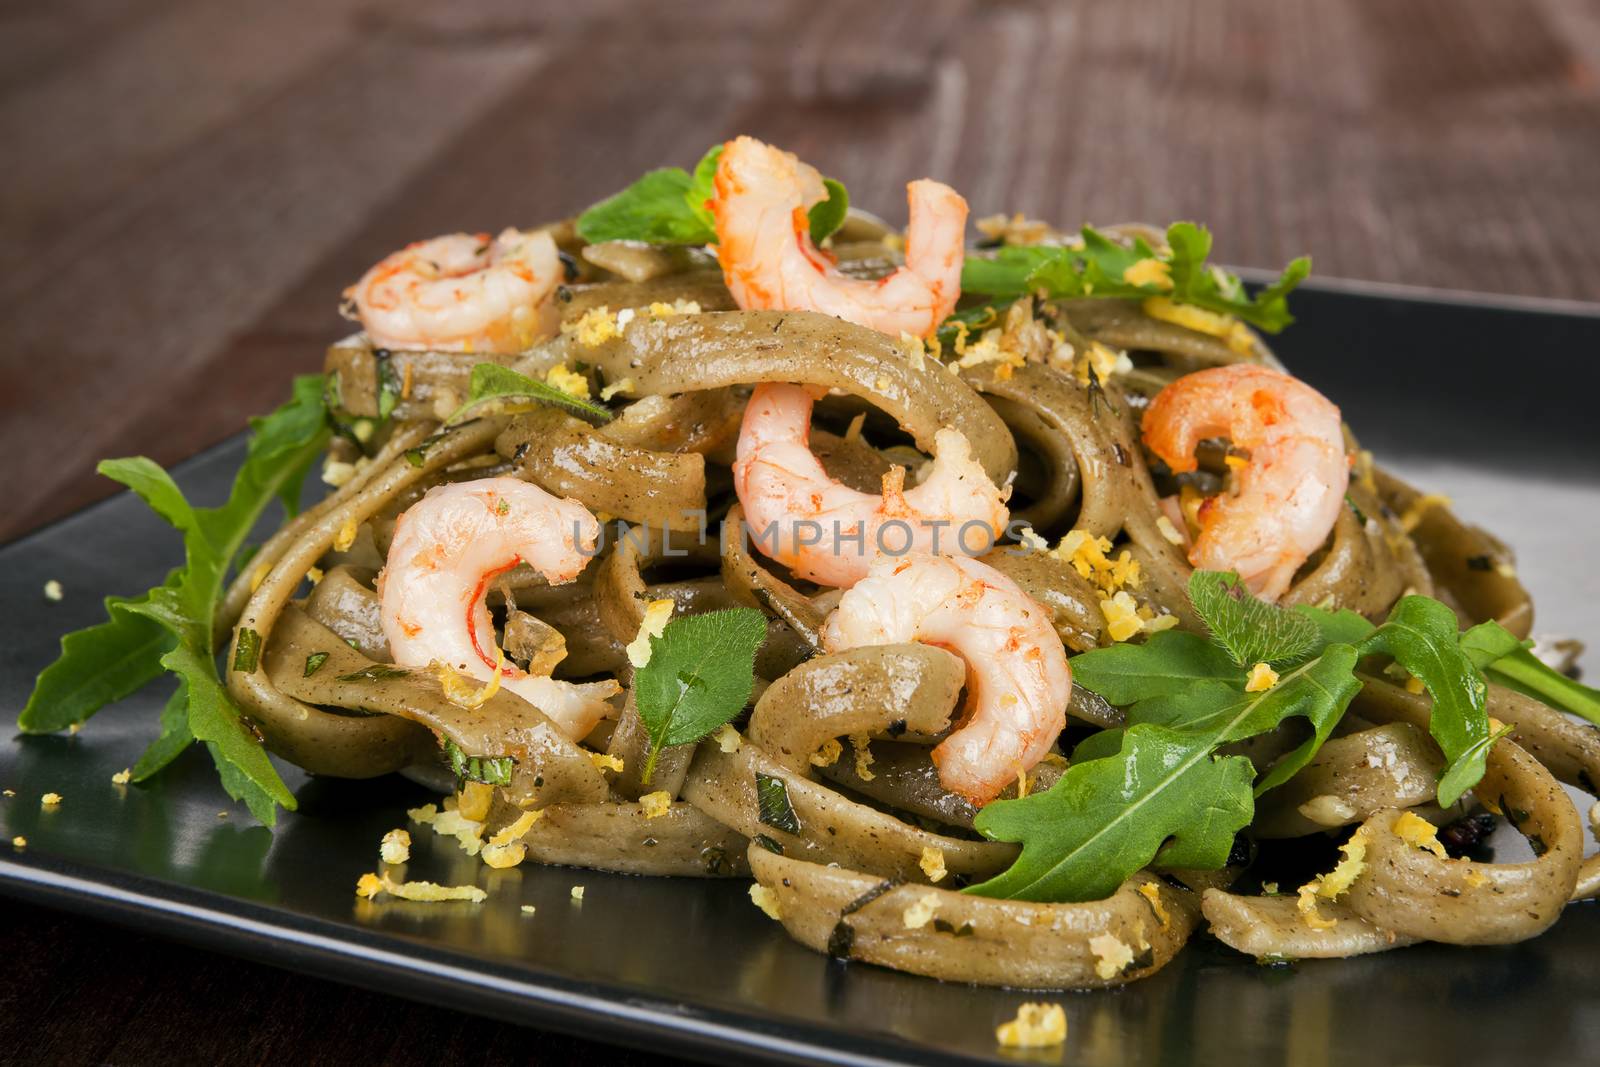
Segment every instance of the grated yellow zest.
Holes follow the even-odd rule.
[[[1437,829],[1432,823],[1410,811],[1404,811],[1395,819],[1392,828],[1396,835],[1412,846],[1426,850],[1443,859],[1449,857],[1443,845],[1437,838]]]
[[[641,669],[649,663],[653,651],[652,638],[660,638],[671,619],[675,606],[674,601],[667,597],[650,601],[643,614],[637,634],[625,649],[629,661],[635,669]]]
[[[569,368],[562,364],[550,368],[546,375],[546,383],[570,395],[586,400],[590,395],[590,387],[588,377]]]
[[[1334,869],[1302,885],[1299,890],[1297,906],[1306,924],[1312,928],[1320,930],[1330,929],[1337,925],[1336,921],[1322,917],[1317,908],[1318,899],[1336,900],[1352,885],[1365,869],[1366,864],[1367,832],[1362,825],[1340,847],[1342,858]]]
[[[1015,1018],[999,1025],[996,1030],[996,1039],[999,1045],[1006,1048],[1045,1048],[1062,1044],[1066,1039],[1067,1025],[1064,1010],[1060,1004],[1030,1003],[1021,1004]]]
[[[633,393],[637,387],[633,377],[624,377],[602,388],[600,392],[600,400],[608,402],[620,393]]]
[[[939,898],[937,892],[928,892],[903,910],[902,917],[903,926],[907,929],[918,929],[928,924],[934,916],[939,906]]]
[[[481,687],[475,687],[470,679],[449,665],[436,660],[429,664],[437,678],[443,695],[455,706],[468,710],[479,708],[494,696],[501,687],[504,658],[504,651],[496,645],[496,658],[492,678]]]
[[[585,887],[581,885],[574,885],[570,891],[570,897],[572,901],[579,903],[583,902],[585,891]]]
[[[457,799],[457,812],[463,818],[479,823],[484,822],[488,815],[493,798],[493,787],[485,783],[468,781],[464,783]]]
[[[724,724],[715,732],[713,736],[720,750],[725,753],[730,754],[738,752],[742,746],[742,739],[737,730],[730,724]]]
[[[1173,287],[1169,263],[1153,258],[1145,258],[1134,263],[1124,270],[1122,280],[1128,284],[1139,286],[1152,286],[1169,292]]]
[[[426,881],[395,882],[384,873],[378,876],[383,891],[396,898],[418,902],[467,901],[480,904],[487,896],[487,891],[472,885],[446,886]]]
[[[27,839],[21,835],[13,836],[11,843],[14,849],[21,850],[27,848]]]
[[[870,736],[865,733],[851,734],[849,739],[854,751],[855,773],[861,781],[872,781],[876,776],[869,769],[875,758],[870,750]]]
[[[593,347],[619,336],[615,319],[607,306],[602,305],[591,309],[574,322],[563,323],[560,328],[562,334],[574,336],[578,343],[586,347]]]
[[[936,847],[923,847],[919,865],[925,876],[933,883],[939,883],[947,874],[944,852]]]
[[[490,838],[490,845],[506,845],[521,839],[543,815],[543,810],[530,810],[522,813],[518,818],[495,833]]]
[[[781,911],[778,896],[774,891],[758,883],[753,883],[748,890],[751,901],[773,920],[781,920]]]
[[[131,779],[131,769],[126,769],[115,773],[110,777],[113,784],[120,786],[128,784]]]
[[[498,844],[491,842],[482,846],[481,857],[485,864],[494,869],[507,869],[519,865],[526,858],[526,846],[520,842],[513,842]]]
[[[1150,317],[1222,339],[1232,350],[1246,355],[1254,348],[1254,336],[1247,327],[1232,316],[1217,314],[1188,304],[1179,304],[1164,296],[1150,296],[1143,301],[1142,308]]]
[[[843,746],[837,738],[830,738],[814,753],[808,758],[811,765],[819,767],[831,766],[837,761],[842,753]]]
[[[702,313],[701,305],[695,301],[678,298],[671,304],[660,302],[652,302],[648,309],[650,316],[657,318],[668,318],[685,315],[696,315]]]
[[[1251,693],[1265,692],[1275,686],[1279,680],[1279,674],[1265,662],[1258,662],[1251,669],[1247,677],[1245,691]]]
[[[1146,898],[1158,920],[1162,929],[1166,929],[1170,924],[1170,915],[1161,900],[1159,889],[1153,882],[1143,882],[1138,888],[1139,893]]]
[[[620,757],[606,753],[588,752],[588,757],[597,769],[606,770],[622,773],[625,766],[624,760]]]
[[[63,799],[60,794],[53,792],[47,792],[41,796],[41,808],[46,809],[52,809],[60,805]]]
[[[1118,976],[1134,959],[1133,948],[1110,933],[1098,935],[1088,941],[1088,947],[1097,958],[1095,969],[1098,976],[1106,981]]]
[[[349,550],[355,541],[359,528],[359,524],[355,516],[351,514],[343,523],[337,533],[332,546],[337,552],[344,552]]]
[[[380,843],[380,857],[384,863],[392,865],[403,864],[409,860],[411,840],[410,834],[405,829],[393,829],[385,834]]]
[[[643,794],[639,799],[639,805],[646,819],[652,819],[667,815],[671,805],[671,794],[664,790]]]

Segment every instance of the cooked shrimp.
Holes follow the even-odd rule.
[[[553,497],[535,485],[508,476],[438,485],[400,516],[379,584],[382,623],[395,663],[413,668],[441,664],[482,681],[492,681],[499,662],[502,686],[538,707],[571,739],[580,739],[613,709],[605,701],[619,690],[615,681],[577,684],[531,675],[502,660],[485,597],[491,580],[524,561],[555,585],[573,581],[593,553],[600,529],[597,519],[578,502]]]
[[[493,239],[486,233],[458,233],[414,243],[380,261],[345,292],[374,347],[396,349],[442,349],[484,352],[518,352],[528,347],[546,328],[547,300],[563,276],[556,244],[547,232],[507,229]]]
[[[1236,571],[1250,589],[1265,600],[1275,600],[1286,591],[1295,572],[1326,540],[1338,515],[1348,485],[1349,471],[1339,409],[1310,386],[1284,373],[1256,365],[1236,364],[1193,372],[1165,387],[1146,410],[1141,427],[1146,445],[1177,473],[1196,470],[1195,448],[1202,439],[1224,435],[1250,458],[1235,469],[1234,490],[1205,500],[1198,512],[1199,533],[1189,551],[1190,562],[1198,568]]]
[[[1064,727],[1072,679],[1063,645],[1052,626],[1050,614],[1011,580],[984,563],[967,557],[879,556],[864,579],[845,592],[822,630],[825,649],[835,651],[865,645],[916,641],[945,647],[962,657],[968,665],[968,702],[964,721],[931,752],[943,786],[981,806],[1041,760]]]
[[[709,201],[719,242],[718,253],[727,286],[741,309],[789,309],[821,312],[898,337],[902,332],[920,337],[930,335],[952,311],[959,296],[967,204],[952,188],[926,178],[909,183],[910,222],[907,234],[905,265],[880,280],[851,279],[838,270],[831,255],[816,248],[810,237],[808,209],[828,196],[819,172],[793,155],[744,135],[724,145],[715,176],[715,197]]]
[[[850,586],[866,574],[869,561],[878,553],[903,554],[907,552],[980,554],[988,550],[1007,523],[1006,493],[996,487],[973,455],[968,440],[956,430],[944,427],[937,432],[932,470],[920,485],[904,489],[905,469],[897,466],[884,475],[881,496],[854,490],[830,478],[808,445],[813,396],[801,386],[765,383],[755,390],[746,408],[733,469],[734,485],[757,549],[789,567],[797,576],[831,586]]]

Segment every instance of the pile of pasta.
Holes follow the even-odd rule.
[[[713,259],[698,251],[585,244],[562,223],[548,228],[571,264],[553,305],[565,328],[517,355],[375,350],[360,334],[332,347],[326,364],[344,412],[376,423],[384,382],[405,384],[371,441],[338,441],[333,461],[350,465],[342,485],[273,535],[228,595],[224,616],[262,636],[262,670],[229,675],[234,694],[276,753],[312,773],[360,779],[405,770],[454,787],[441,765],[441,738],[474,755],[515,754],[515,770],[481,819],[486,835],[536,808],[543,813],[520,838],[528,860],[644,875],[756,879],[758,900],[794,938],[821,952],[945,979],[1032,988],[1097,987],[1147,977],[1173,958],[1204,917],[1221,940],[1254,956],[1344,956],[1427,940],[1469,944],[1514,941],[1547,928],[1568,900],[1593,893],[1600,872],[1584,862],[1582,825],[1560,783],[1588,785],[1600,774],[1600,737],[1517,692],[1491,686],[1488,714],[1515,727],[1514,740],[1495,745],[1476,796],[1535,842],[1535,859],[1507,864],[1454,861],[1411,846],[1397,811],[1448,820],[1432,802],[1441,758],[1427,735],[1429,700],[1382,676],[1370,676],[1338,733],[1290,783],[1262,798],[1250,836],[1258,841],[1358,831],[1366,871],[1309,926],[1294,894],[1229,893],[1241,871],[1141,871],[1105,900],[1061,905],[982,898],[958,890],[1007,869],[1018,848],[974,833],[972,804],[942,788],[928,752],[958,718],[965,679],[958,659],[926,645],[885,645],[824,654],[818,632],[839,594],[795,580],[716,527],[739,516],[729,471],[745,398],[757,382],[801,383],[821,390],[812,444],[831,476],[873,492],[890,466],[919,464],[942,426],[960,429],[995,484],[1012,484],[1012,512],[1051,544],[1076,531],[1139,563],[1138,604],[1201,631],[1185,592],[1191,565],[1162,528],[1164,493],[1139,441],[1139,415],[1164,384],[1192,370],[1242,361],[1277,365],[1258,337],[1242,344],[1147,316],[1137,302],[1089,298],[1019,303],[987,325],[1003,358],[916,357],[897,339],[817,313],[736,310]],[[616,678],[624,686],[618,714],[579,743],[564,737],[536,707],[506,691],[464,707],[430,671],[383,671],[390,661],[374,585],[399,515],[433,485],[494,475],[519,477],[649,533],[612,539],[576,582],[553,587],[522,566],[496,579],[488,597],[507,656],[525,667],[558,646],[557,678]],[[1279,602],[1351,609],[1378,621],[1405,592],[1421,592],[1526,636],[1532,606],[1509,566],[1506,547],[1374,465],[1352,440],[1351,504]],[[657,753],[649,786],[640,780],[649,744],[632,699],[626,646],[639,633],[646,604],[665,597],[680,615],[743,604],[767,616],[752,707],[729,730]],[[488,360],[541,380],[555,367],[573,368],[615,399],[616,417],[598,427],[552,407],[440,427],[467,395],[471,367]],[[1110,645],[1100,588],[1060,554],[1010,546],[983,557],[1045,606],[1070,653]],[[858,277],[882,276],[896,261],[882,229],[854,216],[833,241],[842,269]],[[1075,686],[1068,731],[1118,726],[1120,712]],[[763,817],[757,775],[784,782],[793,818],[784,828]],[[1289,725],[1239,747],[1260,767],[1302,739]],[[1113,373],[1087,373],[1082,361],[1101,351],[1128,356]],[[1065,763],[1052,755],[1022,785],[1046,789]],[[1066,337],[1079,363],[1051,362],[1047,329]],[[665,791],[666,811],[645,811],[640,796]],[[328,664],[308,677],[303,665],[314,652]],[[699,539],[695,515],[706,515],[712,536]]]

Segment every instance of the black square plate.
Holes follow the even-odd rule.
[[[605,1039],[720,1059],[953,1064],[1003,1059],[1055,1063],[1458,1063],[1590,1062],[1600,1048],[1600,906],[1574,905],[1544,938],[1510,947],[1466,949],[1427,945],[1365,958],[1266,968],[1200,937],[1162,974],[1121,991],[1048,997],[1066,1005],[1070,1036],[1062,1049],[1002,1057],[992,1034],[1028,995],[945,984],[821,958],[790,941],[748,901],[744,883],[646,879],[547,867],[489,871],[433,835],[418,834],[409,876],[486,885],[484,905],[359,902],[353,884],[376,863],[376,843],[424,793],[398,777],[360,784],[287,775],[302,807],[271,833],[226,801],[203,752],[192,751],[149,787],[117,787],[110,781],[151,739],[165,693],[159,684],[97,717],[80,735],[18,739],[0,745],[3,839],[26,835],[24,851],[0,844],[0,890],[283,966],[476,1012]],[[1600,572],[1592,555],[1600,522],[1600,309],[1325,285],[1295,295],[1298,323],[1277,344],[1288,364],[1339,402],[1363,442],[1403,475],[1454,498],[1459,510],[1512,543],[1539,606],[1538,629],[1600,641]],[[101,596],[148,588],[175,562],[177,539],[126,493],[0,549],[0,708],[15,715],[62,632],[97,621]],[[178,481],[206,503],[222,494],[243,450],[237,440],[184,464]],[[66,599],[52,604],[40,592],[48,578],[62,582]],[[38,797],[49,790],[65,796],[58,809],[42,812]]]

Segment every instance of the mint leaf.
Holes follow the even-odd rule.
[[[1530,649],[1530,642],[1521,641],[1497,622],[1491,620],[1468,629],[1461,637],[1462,649],[1477,667],[1491,680],[1561,710],[1576,714],[1593,723],[1600,724],[1600,690],[1583,684],[1557,671],[1537,658]]]
[[[820,246],[821,242],[840,228],[845,220],[849,207],[849,197],[844,185],[833,179],[824,179],[824,185],[828,192],[828,198],[812,206],[808,213],[811,240]]]
[[[55,732],[86,721],[102,707],[130,695],[164,672],[159,658],[174,644],[165,628],[125,608],[137,599],[110,597],[105,600],[108,621],[62,636],[60,656],[42,671],[18,720],[19,729],[30,734]]]
[[[575,223],[579,236],[591,243],[628,239],[653,244],[716,244],[715,218],[707,203],[715,198],[714,177],[725,145],[720,143],[710,148],[700,159],[692,174],[676,166],[653,170],[617,194],[587,209]],[[811,239],[818,244],[844,223],[850,201],[845,187],[834,179],[824,179],[828,197],[808,209]]]
[[[982,896],[1053,902],[1098,900],[1110,895],[1131,874],[1160,855],[1174,866],[1213,868],[1225,865],[1235,834],[1252,819],[1251,764],[1244,756],[1216,758],[1208,746],[1180,732],[1150,724],[1128,728],[1115,756],[1073,764],[1050,790],[1021,799],[993,801],[979,812],[974,825],[989,839],[1023,843],[1018,860],[1004,873],[965,891]]]
[[[680,167],[652,170],[617,194],[591,207],[579,216],[576,225],[579,236],[591,244],[617,240],[633,240],[656,244],[704,244],[714,240],[714,232],[691,206],[688,199],[691,183],[690,175]]]
[[[650,661],[634,674],[634,699],[652,745],[642,779],[648,783],[659,752],[665,747],[697,741],[735,717],[744,708],[753,687],[753,660],[767,633],[764,615],[752,608],[737,608],[672,619],[659,637],[652,637]]]
[[[494,363],[479,363],[474,366],[470,378],[468,399],[445,422],[444,426],[453,426],[486,415],[514,414],[534,410],[541,406],[553,406],[602,423],[612,418],[609,411],[555,387]]]
[[[715,198],[715,174],[725,145],[720,143],[708,150],[697,164],[693,172],[690,184],[685,194],[689,209],[700,222],[708,236],[701,243],[715,243],[717,239],[715,231],[715,219],[708,203]]]
[[[1252,595],[1236,573],[1197,570],[1191,576],[1187,587],[1191,602],[1213,636],[1239,666],[1247,668],[1257,663],[1281,663],[1295,661],[1311,652],[1318,645],[1319,629],[1316,623],[1304,615],[1263,601]]]
[[[1490,730],[1485,709],[1486,684],[1462,645],[1457,616],[1447,605],[1427,597],[1414,595],[1401,598],[1386,621],[1361,643],[1360,654],[1386,653],[1424,684],[1434,699],[1428,729],[1445,756],[1446,768],[1437,792],[1438,803],[1447,808],[1482,777]]]
[[[1210,232],[1193,223],[1179,222],[1167,228],[1168,252],[1156,252],[1141,237],[1125,244],[1087,226],[1081,231],[1082,247],[1030,246],[1000,248],[992,257],[968,256],[962,267],[963,294],[1013,299],[1040,290],[1050,299],[1091,296],[1141,300],[1154,295],[1235,317],[1272,334],[1293,322],[1287,308],[1287,295],[1309,275],[1311,261],[1305,256],[1292,261],[1279,278],[1251,298],[1238,277],[1206,262],[1211,246]],[[1138,285],[1124,280],[1127,269],[1145,258],[1166,264],[1170,288],[1152,280]]]

